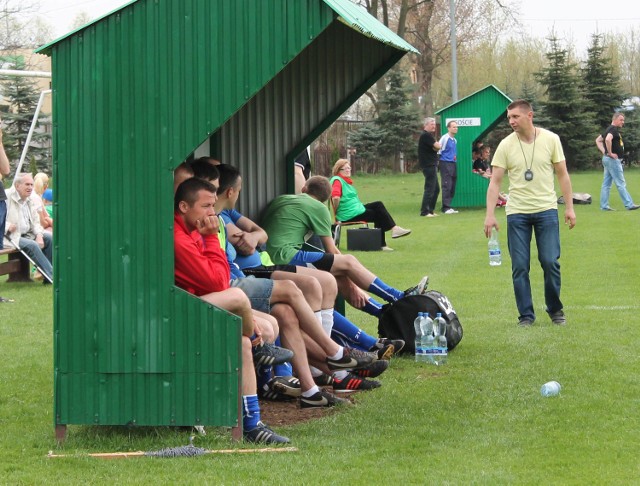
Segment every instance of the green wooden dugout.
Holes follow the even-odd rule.
[[[458,123],[457,146],[457,180],[455,197],[452,202],[452,207],[472,207],[485,205],[488,180],[472,172],[473,163],[472,156],[472,144],[477,140],[481,140],[495,128],[497,124],[506,117],[506,108],[512,100],[493,85],[489,85],[484,88],[436,112],[441,118],[441,129],[443,134],[447,132],[446,125],[451,119]]]
[[[239,210],[254,218],[270,199],[293,188],[292,159],[405,54],[414,49],[349,0],[137,0],[37,50],[52,57],[54,176],[55,189],[54,310],[54,419],[59,439],[64,437],[67,424],[108,425],[213,425],[239,427],[240,319],[205,303],[173,285],[173,169],[188,157],[212,155],[241,169],[245,182]]]

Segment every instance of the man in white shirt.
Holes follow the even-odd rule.
[[[18,248],[29,256],[39,268],[49,282],[51,282],[53,273],[52,266],[52,236],[44,232],[40,223],[38,215],[30,196],[33,191],[34,180],[30,173],[19,173],[14,180],[14,186],[7,191],[7,211],[5,241],[5,246]]]

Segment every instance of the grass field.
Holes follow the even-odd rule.
[[[411,484],[640,484],[640,361],[639,277],[640,211],[624,212],[615,188],[610,199],[617,212],[605,213],[598,210],[600,172],[572,175],[574,190],[594,195],[594,205],[576,207],[578,222],[575,229],[561,228],[563,295],[568,326],[554,327],[544,313],[541,272],[534,255],[531,274],[538,321],[531,329],[518,328],[504,231],[501,235],[504,265],[490,268],[483,231],[483,209],[462,209],[460,214],[428,219],[417,216],[423,181],[421,174],[355,178],[363,201],[383,199],[400,225],[413,229],[411,236],[389,242],[396,252],[359,253],[357,257],[387,281],[403,289],[414,284],[425,273],[430,275],[431,287],[448,294],[464,326],[464,338],[445,367],[435,369],[417,365],[409,358],[394,359],[380,389],[356,396],[357,405],[312,422],[277,429],[290,437],[300,452],[256,455],[210,456],[169,460],[135,459],[111,461],[81,457],[46,459],[47,452],[55,449],[52,410],[52,289],[38,284],[8,284],[0,280],[0,295],[16,299],[14,304],[0,304],[0,446],[0,484],[239,484],[365,484],[393,482]],[[71,426],[62,453],[150,450],[186,444],[188,433],[166,428],[105,428]],[[228,432],[213,429],[195,445],[208,448],[233,448]],[[560,397],[541,398],[540,386],[548,380],[558,380],[563,386]],[[348,309],[348,316],[372,334],[377,324],[367,315]],[[640,170],[627,172],[629,190],[640,202]],[[500,223],[505,224],[504,210],[498,210]]]

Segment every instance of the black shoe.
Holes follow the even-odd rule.
[[[333,377],[327,374],[323,373],[322,375],[315,377],[313,377],[315,384],[320,387],[325,386],[329,386],[333,385]]]
[[[372,351],[377,349],[381,349],[388,345],[393,345],[394,349],[393,354],[397,354],[403,349],[405,345],[405,341],[401,339],[397,339],[379,338],[374,346],[371,350]]]
[[[368,380],[359,378],[350,372],[342,381],[334,377],[333,391],[337,393],[347,393],[355,391],[368,390],[377,388],[381,386],[380,382],[373,380]]]
[[[244,439],[250,442],[256,443],[273,444],[285,444],[291,442],[288,438],[279,435],[262,422],[260,421],[254,429],[243,432]]]
[[[270,389],[291,397],[299,397],[301,393],[301,386],[300,382],[297,377],[289,376],[278,376],[271,379],[266,386],[268,386]]]
[[[550,313],[549,315],[553,323],[553,324],[562,326],[567,324],[566,323],[566,317],[562,309],[553,313]]]
[[[337,397],[330,393],[322,390],[309,397],[300,396],[300,407],[304,408],[331,407],[339,405],[347,405],[351,403],[348,400]]]
[[[329,358],[325,359],[330,370],[350,370],[367,366],[378,359],[376,352],[366,352],[351,348],[344,347],[343,350],[343,358],[336,360]]]
[[[382,348],[378,349],[376,352],[378,359],[379,360],[383,360],[388,361],[395,353],[395,348],[393,344],[387,344]]]
[[[626,209],[630,210],[636,210],[640,208],[640,205],[637,205],[635,204],[630,207]]]
[[[518,324],[521,327],[529,327],[533,326],[534,323],[535,322],[527,318],[520,318]]]
[[[253,357],[254,365],[257,366],[267,365],[268,366],[281,364],[290,361],[294,354],[293,352],[285,348],[282,348],[269,343],[264,343],[253,348]]]
[[[352,371],[352,374],[358,377],[363,378],[374,378],[380,375],[389,368],[389,361],[385,360],[379,360],[366,367],[355,370]]]

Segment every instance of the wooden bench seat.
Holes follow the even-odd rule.
[[[31,281],[30,270],[30,262],[20,251],[13,249],[5,248],[0,251],[0,255],[8,255],[8,260],[0,263],[0,275],[10,275],[6,282],[24,282]]]

